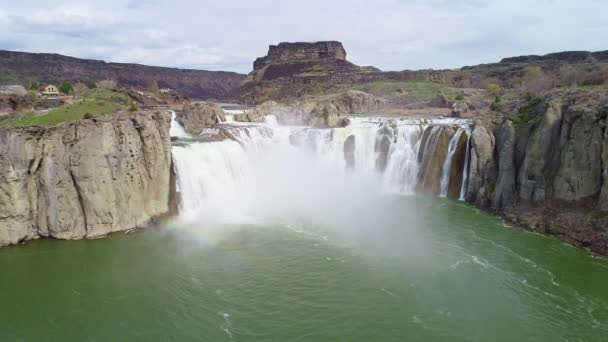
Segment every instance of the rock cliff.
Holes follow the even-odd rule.
[[[30,81],[59,84],[63,82],[78,82],[91,83],[108,79],[116,81],[119,86],[125,87],[134,86],[149,87],[156,81],[160,88],[170,88],[195,99],[223,98],[229,91],[237,87],[245,79],[245,75],[231,72],[218,72],[149,66],[136,64],[111,63],[95,60],[82,59],[55,54],[31,53],[8,51],[0,51],[0,84],[7,82],[13,83],[17,80],[25,85]]]
[[[0,128],[0,247],[40,237],[68,239],[97,238],[113,232],[129,230],[147,225],[150,221],[168,211],[170,187],[171,149],[169,132],[171,115],[167,112],[122,112],[112,116],[49,127]]]
[[[608,166],[608,132],[606,128],[608,113],[608,97],[604,92],[556,91],[539,100],[534,110],[504,119],[494,128],[479,125],[475,127],[471,141],[471,162],[467,196],[468,201],[482,207],[489,208],[504,215],[510,220],[532,230],[557,236],[603,254],[608,253]]]

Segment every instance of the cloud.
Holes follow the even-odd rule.
[[[177,3],[154,0],[82,0],[77,3],[67,3],[75,0],[57,0],[51,3],[35,0],[22,0],[3,4],[0,13],[0,48],[10,48],[18,40],[26,51],[63,53],[82,57],[160,65],[250,72],[253,59],[266,53],[268,45],[284,41],[339,40],[343,42],[353,62],[363,65],[373,65],[385,70],[432,68],[449,68],[499,60],[507,56],[545,53],[562,50],[600,50],[608,48],[602,40],[595,38],[608,35],[608,23],[605,19],[608,2],[597,0],[512,0],[508,2],[500,0],[376,0],[372,3],[366,0],[309,0],[304,2],[265,0],[181,0]]]
[[[159,2],[157,1],[159,0],[129,0],[127,6],[130,9],[138,9],[153,5]]]
[[[7,26],[10,24],[10,19],[8,15],[4,10],[0,8],[0,27]]]

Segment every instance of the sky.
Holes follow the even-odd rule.
[[[384,70],[425,69],[444,69],[499,61],[503,57],[571,50],[608,50],[608,0],[297,0],[172,0],[132,0],[76,1],[0,0],[0,50],[58,53],[83,58],[185,68],[250,72],[255,58],[266,54],[269,45],[281,42],[335,40],[343,42],[348,54],[348,59],[358,65],[372,65]]]

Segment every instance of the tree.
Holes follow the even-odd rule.
[[[82,94],[86,92],[89,88],[87,85],[81,82],[78,82],[74,84],[73,89],[75,94]]]
[[[40,84],[36,81],[31,81],[29,89],[32,90],[38,91],[40,87]]]
[[[500,94],[501,89],[499,85],[495,83],[491,83],[488,87],[489,94],[495,97],[498,97]]]
[[[151,85],[149,89],[150,92],[157,95],[160,93],[160,89],[157,81],[155,80],[154,80]]]
[[[67,82],[64,82],[60,87],[60,92],[67,95],[72,94],[74,91],[72,84]]]
[[[608,84],[608,65],[604,65],[602,69],[602,73],[605,85],[606,84]]]
[[[522,82],[522,88],[526,93],[537,94],[550,89],[554,86],[555,80],[550,76],[545,74],[541,67],[535,66],[529,66],[525,68],[525,73]]]

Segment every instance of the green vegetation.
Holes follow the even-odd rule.
[[[464,100],[464,96],[462,94],[458,94],[455,98],[456,101],[460,101]]]
[[[419,101],[421,102],[434,100],[440,94],[444,94],[447,96],[457,96],[464,90],[451,87],[440,83],[428,81],[376,81],[374,82],[355,84],[338,84],[330,86],[325,92],[330,94],[341,93],[350,90],[358,90],[378,96],[385,96],[390,95],[406,99],[415,102]]]
[[[60,87],[60,89],[59,89],[61,93],[68,95],[72,94],[74,91],[72,84],[67,82],[64,82]]]
[[[132,103],[130,98],[125,94],[118,92],[106,90],[91,90],[84,94],[81,100],[52,110],[46,114],[37,116],[30,116],[2,122],[3,125],[12,126],[49,125],[54,125],[66,122],[77,121],[81,119],[89,119],[109,114],[126,109]]]
[[[499,85],[494,83],[488,86],[488,91],[490,95],[497,97],[500,95],[501,89]]]
[[[532,118],[536,117],[537,107],[542,103],[543,99],[540,97],[530,93],[526,94],[526,104],[519,109],[519,113],[514,117],[509,119],[513,122],[514,128],[518,129],[521,125],[530,122]]]
[[[501,97],[497,95],[496,94],[494,102],[491,104],[490,109],[493,111],[497,112],[501,111],[502,107],[501,103],[502,101]]]

